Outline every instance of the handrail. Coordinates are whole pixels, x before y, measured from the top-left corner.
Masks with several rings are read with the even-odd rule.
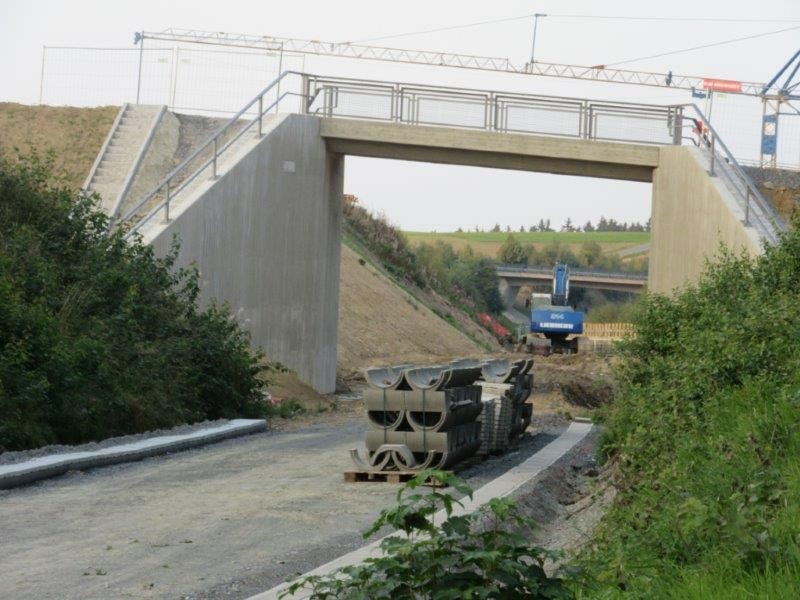
[[[745,225],[750,225],[750,195],[755,199],[755,203],[769,221],[769,224],[761,223],[763,232],[775,244],[778,240],[778,232],[785,231],[789,228],[774,208],[764,197],[747,173],[746,173],[705,115],[695,103],[683,105],[693,110],[700,119],[710,135],[705,141],[710,154],[710,166],[709,175],[714,176],[718,165],[716,158],[717,148],[721,149],[725,159],[719,166],[732,185],[736,188],[736,182],[725,172],[726,166],[731,167],[737,177],[738,176],[745,188],[744,197]],[[701,141],[705,140],[701,134]],[[774,228],[774,232],[769,230]]]
[[[157,187],[143,197],[117,221],[117,225],[126,224],[159,193],[165,192],[166,198],[126,232],[126,237],[134,234],[158,212],[163,210],[165,222],[169,222],[170,200],[211,165],[213,179],[217,178],[217,158],[257,122],[259,138],[262,134],[263,116],[289,94],[302,97],[300,112],[324,116],[369,119],[411,124],[424,124],[588,139],[662,145],[680,145],[684,143],[684,132],[691,121],[698,125],[697,145],[710,151],[710,175],[715,176],[717,169],[745,210],[744,224],[750,226],[752,220],[762,236],[774,244],[779,240],[779,232],[787,229],[786,225],[740,165],[696,104],[663,105],[496,91],[339,77],[329,77],[288,70],[280,74],[159,183]],[[454,117],[438,118],[420,114],[420,101],[431,100],[472,104],[477,108],[465,122],[452,122]],[[541,121],[522,129],[508,121],[510,107],[554,111],[574,115],[564,123]],[[384,104],[353,107],[347,104],[347,94],[384,97]],[[256,103],[258,107],[256,117],[225,142],[220,141]],[[280,82],[290,74],[302,77],[302,92],[280,92]],[[213,148],[212,157],[179,182],[174,181],[204,152]],[[278,97],[264,110],[264,96],[274,89]],[[620,131],[618,123],[620,118],[634,124]],[[696,117],[686,114],[687,110],[693,111]],[[659,129],[662,122],[667,130]],[[751,196],[755,210],[751,210]]]
[[[134,233],[156,213],[161,209],[165,209],[165,221],[169,221],[170,184],[186,167],[206,150],[213,146],[214,150],[212,158],[204,164],[181,183],[180,188],[171,191],[175,193],[181,190],[201,172],[213,163],[215,168],[212,177],[216,177],[216,164],[219,153],[230,147],[231,142],[238,138],[256,122],[258,122],[260,136],[263,123],[263,117],[268,111],[279,103],[289,92],[282,93],[267,109],[263,108],[263,97],[289,75],[301,75],[301,72],[288,70],[283,72],[271,82],[231,118],[223,127],[218,130],[177,166],[165,176],[158,186],[137,201],[135,205],[114,223],[118,226],[125,223],[132,217],[148,202],[161,191],[166,189],[167,195],[166,199],[151,211],[126,233],[126,238]],[[218,148],[219,139],[229,131],[247,111],[251,109],[255,104],[259,104],[258,115],[231,140],[222,147]]]

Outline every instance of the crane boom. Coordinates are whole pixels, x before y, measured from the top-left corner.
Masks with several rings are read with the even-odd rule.
[[[461,68],[551,77],[566,78],[689,90],[723,91],[727,93],[758,96],[766,84],[696,76],[689,76],[640,71],[607,68],[603,65],[581,66],[536,61],[516,64],[505,58],[422,50],[414,50],[337,42],[330,42],[262,35],[229,33],[187,29],[169,28],[159,32],[136,32],[135,43],[154,40],[198,44],[204,44],[314,55]]]

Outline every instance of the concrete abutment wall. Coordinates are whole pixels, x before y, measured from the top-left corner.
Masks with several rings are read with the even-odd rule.
[[[659,165],[653,172],[652,223],[648,284],[650,292],[669,294],[699,279],[707,259],[713,259],[719,252],[721,243],[737,254],[743,250],[754,256],[761,253],[761,243],[757,233],[752,227],[744,227],[744,210],[718,177],[709,177],[700,149],[688,146],[666,146],[660,148]]]
[[[181,242],[179,265],[197,264],[201,279],[201,299],[205,302],[215,299],[228,302],[238,321],[250,332],[253,344],[262,347],[271,360],[279,361],[296,371],[300,377],[321,392],[332,392],[335,387],[340,255],[341,199],[343,180],[343,156],[328,152],[319,132],[319,120],[309,116],[291,115],[277,118],[273,129],[183,209],[175,208],[173,221],[155,232],[151,241],[158,255],[166,254],[174,234]]]

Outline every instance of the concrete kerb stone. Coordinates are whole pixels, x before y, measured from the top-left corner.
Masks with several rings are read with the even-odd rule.
[[[463,498],[460,505],[455,505],[453,515],[463,515],[473,512],[492,498],[509,496],[525,484],[546,470],[589,434],[593,427],[591,423],[581,423],[573,422],[564,433],[525,461],[475,491],[472,498]],[[306,573],[302,577],[313,575],[325,575],[340,568],[361,563],[367,558],[380,556],[380,543],[389,536],[385,536],[361,548],[340,557]],[[280,593],[288,589],[289,583],[283,583],[265,592],[252,596],[247,600],[277,600]],[[293,600],[302,600],[310,597],[308,590],[302,590],[289,597]],[[446,518],[446,511],[442,510],[434,514],[434,522],[440,525]]]
[[[63,474],[71,470],[81,470],[141,460],[148,457],[194,448],[231,438],[266,431],[268,426],[265,420],[257,419],[235,419],[225,424],[185,434],[160,436],[93,451],[49,455],[27,461],[0,466],[0,489],[8,489]]]

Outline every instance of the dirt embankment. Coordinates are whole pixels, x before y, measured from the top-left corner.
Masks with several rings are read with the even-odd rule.
[[[76,188],[82,186],[119,109],[115,106],[88,108],[44,106],[30,106],[14,103],[0,103],[0,151],[13,156],[18,148],[24,155],[34,150],[41,154],[52,152],[54,157],[54,170],[56,175],[63,176],[69,185]]]
[[[358,370],[371,364],[443,361],[459,357],[485,355],[488,351],[433,312],[428,306],[399,286],[347,246],[342,246],[338,357],[338,371],[347,376],[353,376]]]

